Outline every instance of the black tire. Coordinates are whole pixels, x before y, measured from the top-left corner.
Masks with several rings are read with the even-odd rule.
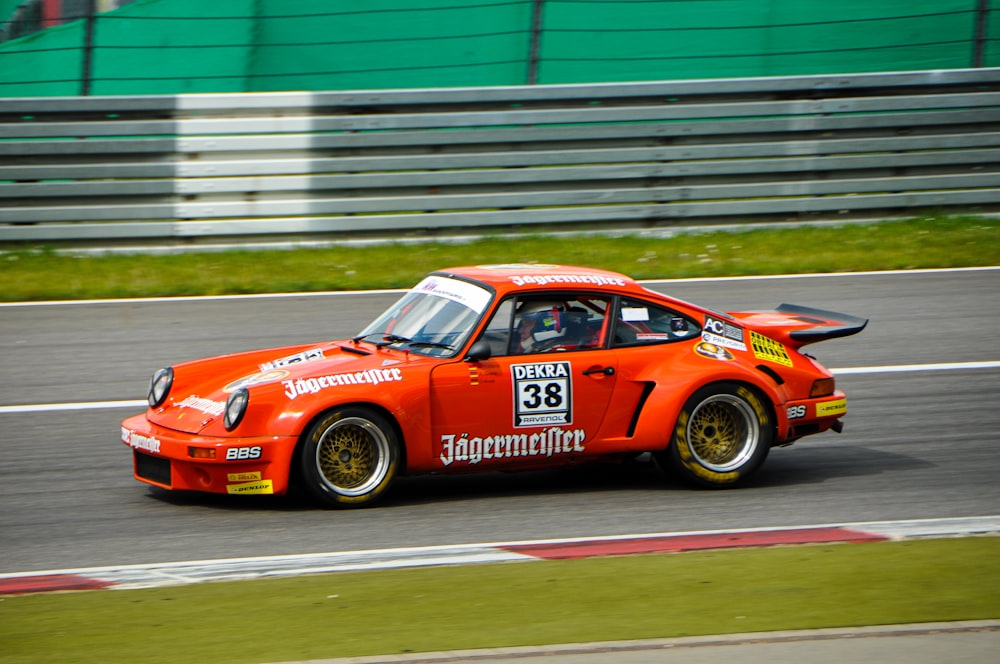
[[[678,417],[669,447],[656,454],[657,461],[669,471],[694,484],[717,488],[735,487],[758,469],[765,459],[773,442],[773,416],[768,402],[755,390],[747,386],[733,383],[720,383],[701,388],[688,399]]]
[[[400,443],[395,429],[382,415],[371,409],[363,407],[344,407],[326,413],[316,420],[304,434],[300,465],[303,488],[314,498],[329,507],[358,507],[372,504],[386,492],[397,474],[400,462]]]

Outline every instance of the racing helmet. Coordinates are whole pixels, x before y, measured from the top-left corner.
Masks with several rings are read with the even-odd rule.
[[[532,332],[555,331],[560,331],[562,327],[561,313],[566,311],[564,304],[556,301],[527,301],[518,306],[516,313],[515,327],[520,326],[524,321],[528,320],[533,322]]]

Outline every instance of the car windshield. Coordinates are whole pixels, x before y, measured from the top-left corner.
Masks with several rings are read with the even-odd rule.
[[[450,357],[461,349],[489,304],[491,294],[488,290],[471,283],[441,276],[429,276],[422,281],[355,337],[356,342],[363,340],[380,345],[403,346],[416,353],[439,357]]]

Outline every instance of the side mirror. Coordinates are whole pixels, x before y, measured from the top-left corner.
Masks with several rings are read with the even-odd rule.
[[[491,347],[488,341],[484,339],[479,339],[470,347],[469,351],[464,359],[465,362],[475,362],[485,360],[490,358],[492,353]]]

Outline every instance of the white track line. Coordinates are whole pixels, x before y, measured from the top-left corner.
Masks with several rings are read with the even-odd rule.
[[[1000,368],[1000,361],[967,362],[918,364],[839,368],[830,369],[835,375],[856,375],[932,371],[955,371]],[[123,408],[145,408],[146,400],[119,400],[117,401],[82,402],[39,404],[11,405],[0,406],[0,415],[46,412],[71,411]]]
[[[861,367],[838,368],[830,370],[835,374],[840,375],[916,372],[925,371],[951,371],[981,369],[993,369],[1000,368],[1000,361],[977,361],[973,362],[963,362],[941,363],[894,365]]]
[[[119,401],[87,402],[16,405],[0,406],[0,414],[13,413],[22,413],[68,411],[89,410],[119,408],[146,408],[147,400],[121,400]]]

